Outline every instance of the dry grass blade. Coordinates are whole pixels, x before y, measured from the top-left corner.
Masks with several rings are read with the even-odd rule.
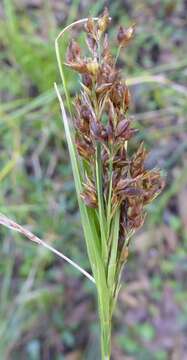
[[[26,237],[30,240],[46,248],[67,262],[77,269],[83,274],[90,280],[94,283],[95,283],[95,281],[93,277],[86,271],[83,269],[77,264],[60,252],[44,241],[42,240],[27,229],[20,225],[4,215],[5,214],[0,213],[0,224],[12,230],[16,231],[20,233]]]

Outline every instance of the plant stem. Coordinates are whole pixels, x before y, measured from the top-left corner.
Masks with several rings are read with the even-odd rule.
[[[104,360],[110,360],[111,354],[111,341],[112,315],[112,311],[111,300],[110,302],[111,296],[105,297],[103,295],[98,289],[98,296],[100,323],[100,329],[101,349],[101,359]]]
[[[102,255],[105,265],[107,262],[108,251],[107,248],[107,241],[106,236],[107,230],[106,225],[105,210],[104,206],[103,189],[103,171],[101,159],[101,147],[99,143],[97,143],[96,148],[96,183],[98,198],[99,217],[101,233],[101,243]]]
[[[111,355],[111,319],[109,315],[108,319],[105,319],[101,320],[101,325],[100,323],[101,329],[101,346],[102,356],[102,360],[109,360]]]

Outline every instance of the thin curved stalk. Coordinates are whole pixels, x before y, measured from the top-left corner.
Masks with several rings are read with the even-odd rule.
[[[68,92],[64,73],[63,68],[60,57],[59,40],[59,39],[63,37],[66,32],[75,26],[83,23],[83,24],[87,22],[88,18],[84,18],[74,22],[67,26],[60,32],[55,41],[55,48],[57,60],[58,65],[61,78],[63,85],[64,90],[67,103],[68,109],[71,115],[72,115],[71,110],[70,98]],[[96,17],[92,19],[94,20],[98,20],[98,18]]]
[[[30,240],[46,248],[61,258],[70,264],[75,268],[78,270],[85,276],[94,283],[95,283],[95,279],[85,270],[73,261],[63,254],[44,241],[42,240],[31,232],[4,215],[0,213],[0,224],[10,229],[18,232],[25,236]]]

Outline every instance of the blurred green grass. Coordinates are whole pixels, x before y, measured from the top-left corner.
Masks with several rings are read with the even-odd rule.
[[[151,207],[144,231],[135,239],[125,278],[128,284],[140,282],[146,277],[149,288],[137,290],[128,297],[123,320],[123,299],[116,315],[114,338],[114,358],[118,360],[126,356],[135,359],[166,359],[176,351],[187,353],[183,340],[187,323],[181,320],[187,314],[186,301],[187,290],[185,281],[186,265],[187,232],[182,199],[186,196],[187,171],[186,142],[187,127],[186,118],[186,107],[187,90],[185,86],[187,75],[187,62],[184,56],[187,50],[185,21],[182,16],[185,9],[185,1],[145,1],[119,1],[110,3],[110,10],[114,23],[110,35],[114,40],[117,25],[121,23],[127,25],[132,22],[137,22],[137,32],[133,45],[120,57],[120,64],[126,76],[135,82],[131,87],[134,99],[131,112],[140,131],[136,140],[143,139],[151,151],[150,165],[159,165],[167,176],[167,185],[164,193]],[[79,1],[61,2],[49,1],[33,6],[32,1],[19,2],[4,0],[0,20],[0,97],[0,133],[1,137],[0,168],[0,210],[23,224],[28,224],[33,231],[85,267],[89,268],[83,241],[72,176],[57,99],[53,89],[54,81],[60,82],[55,56],[54,40],[61,27],[80,17],[90,14],[97,15],[103,7],[103,1],[83,4]],[[0,260],[0,354],[2,359],[68,359],[68,353],[74,353],[75,358],[98,359],[96,348],[97,331],[93,288],[76,272],[45,251],[29,243],[18,235],[0,228],[1,241]],[[172,303],[179,307],[178,326],[179,339],[182,343],[179,350],[175,344],[168,346],[159,339],[159,329],[155,321],[164,310],[165,294],[168,288],[173,292]],[[67,71],[68,86],[73,93],[77,87],[75,74]],[[137,315],[133,326],[127,322],[133,310],[133,302]],[[139,320],[138,309],[145,313],[143,320]],[[62,57],[65,52],[67,39],[61,47]],[[176,332],[167,336],[176,339]],[[136,299],[140,299],[140,305],[136,306]]]

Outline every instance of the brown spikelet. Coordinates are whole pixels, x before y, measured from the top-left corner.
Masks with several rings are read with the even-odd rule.
[[[128,45],[128,44],[132,39],[134,35],[135,29],[135,25],[133,25],[127,28],[125,28],[121,26],[120,27],[118,31],[117,37],[118,43],[121,45],[119,46],[124,46]]]

